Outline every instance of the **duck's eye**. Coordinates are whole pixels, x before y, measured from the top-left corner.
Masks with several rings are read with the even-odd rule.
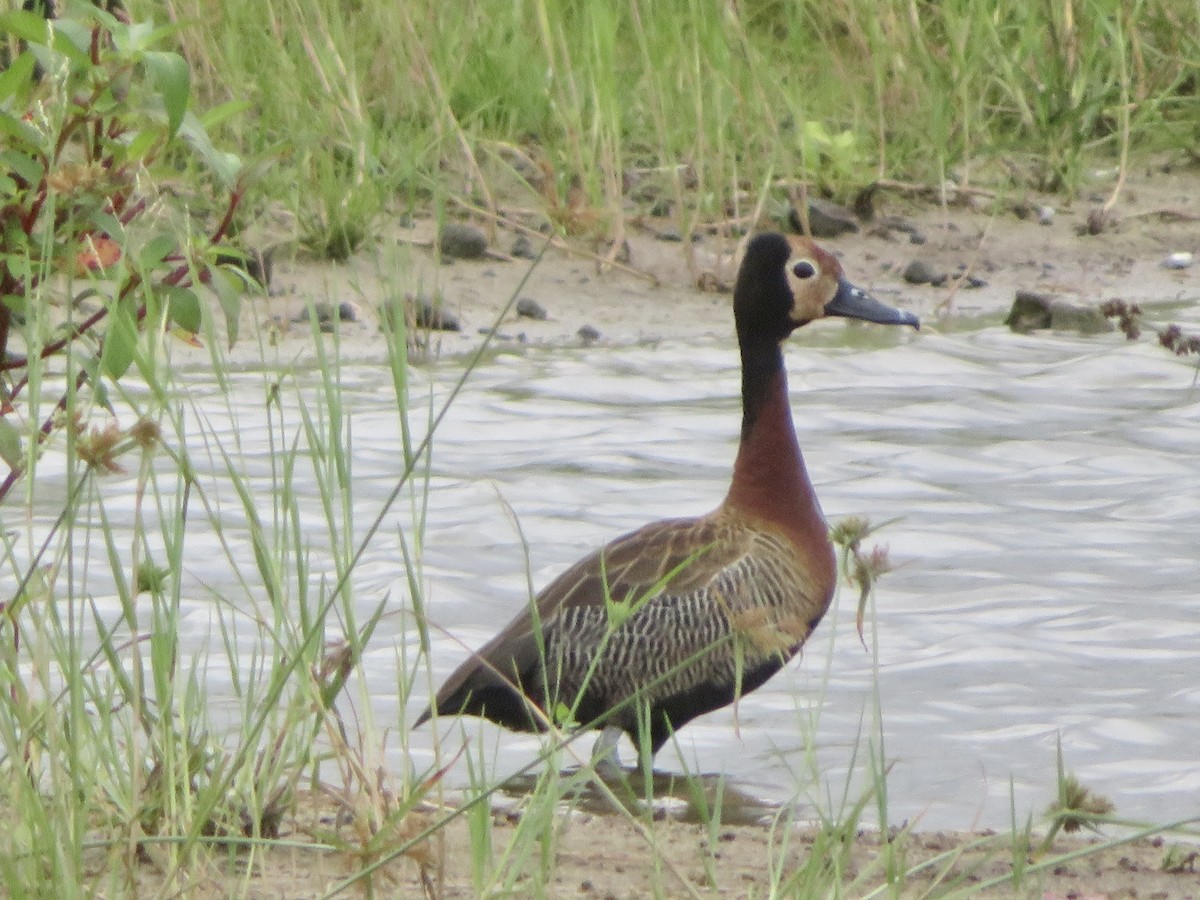
[[[817,273],[812,263],[807,260],[802,260],[793,267],[794,274],[801,280],[806,280],[812,277]]]

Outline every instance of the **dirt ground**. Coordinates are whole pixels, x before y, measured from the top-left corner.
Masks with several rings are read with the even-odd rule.
[[[843,896],[1036,898],[1042,900],[1186,900],[1200,897],[1200,847],[1155,836],[1097,850],[1098,839],[1057,838],[1045,849],[1035,834],[1032,849],[1015,850],[1011,835],[992,832],[895,832],[890,853],[877,832],[864,830],[848,837],[848,861],[834,863],[838,856],[826,841],[816,850],[817,828],[807,825],[705,825],[656,816],[654,821],[562,809],[553,822],[534,825],[548,841],[513,841],[523,818],[519,811],[498,811],[491,816],[491,854],[481,881],[466,818],[457,818],[430,840],[372,873],[373,896],[459,898],[502,896],[590,897],[619,900],[649,897],[826,897],[826,890],[813,891],[804,875],[839,865]],[[374,853],[361,853],[364,835],[344,811],[340,814],[328,798],[309,795],[279,836],[284,841],[346,841],[345,849],[332,852],[282,846],[249,860],[245,854],[226,855],[207,873],[190,881],[183,894],[202,898],[228,896],[232,882],[250,898],[306,898],[323,896],[433,821],[429,814],[413,814],[384,840],[377,834],[369,844]],[[347,896],[372,896],[365,880],[348,887]],[[507,849],[514,844],[530,852],[525,860],[507,859]],[[908,874],[888,886],[888,862]],[[148,872],[143,884],[148,892],[162,888]]]
[[[456,332],[431,332],[430,348],[444,355],[470,351],[494,325],[500,345],[572,346],[587,341],[613,344],[713,336],[733,340],[728,293],[715,289],[732,281],[737,241],[707,234],[689,246],[661,238],[671,222],[646,218],[626,225],[627,263],[605,264],[610,245],[573,241],[570,253],[552,246],[538,265],[508,256],[517,232],[476,221],[490,239],[487,258],[438,263],[430,247],[437,232],[431,220],[396,225],[378,245],[340,266],[277,253],[270,296],[250,301],[244,335],[257,328],[282,360],[303,360],[313,344],[305,310],[310,303],[352,304],[356,320],[338,323],[344,359],[383,356],[378,309],[406,293],[439,293],[462,327]],[[820,241],[839,255],[849,278],[884,301],[919,313],[925,330],[960,330],[1000,322],[1019,288],[1047,292],[1089,305],[1116,298],[1149,305],[1200,300],[1200,264],[1174,270],[1163,263],[1170,253],[1200,253],[1200,169],[1178,171],[1146,166],[1132,173],[1099,234],[1086,234],[1089,216],[1112,195],[1112,177],[1097,179],[1095,190],[1068,204],[1059,197],[1025,198],[1025,209],[978,194],[945,205],[895,188],[877,194],[875,218],[853,233]],[[733,825],[716,830],[670,820],[656,822],[649,834],[621,817],[565,811],[556,824],[554,847],[544,849],[553,865],[552,897],[762,896],[809,858],[814,831],[800,826],[789,831],[787,850],[780,850],[781,832],[759,825]],[[1120,845],[1028,873],[1019,888],[1007,880],[984,895],[1053,898],[1200,898],[1197,849],[1159,838]],[[900,897],[951,894],[1013,872],[1014,859],[1027,868],[1084,845],[1060,837],[1047,854],[1013,853],[1009,837],[962,833],[907,835],[899,858],[907,868],[937,856],[939,861],[907,880]],[[243,883],[254,897],[318,896],[362,863],[354,854],[279,850],[264,858]],[[441,842],[420,852],[435,896],[474,897],[467,827],[461,818],[447,828]],[[879,834],[855,835],[846,894],[859,897],[885,881]],[[384,896],[419,896],[423,890],[416,863],[406,859],[391,865],[376,886]],[[297,840],[316,835],[332,814],[317,803],[285,828]],[[940,287],[907,283],[902,273],[916,259],[952,277]],[[496,814],[492,844],[500,854],[521,819],[517,814]],[[544,320],[502,313],[514,293],[545,308]],[[233,355],[261,361],[261,348],[252,338],[241,342]],[[967,287],[966,276],[981,278],[983,286]],[[524,896],[520,881],[510,895]],[[211,889],[221,894],[220,874]]]
[[[395,225],[378,244],[341,265],[315,261],[283,249],[275,253],[270,296],[247,303],[243,335],[262,328],[283,359],[304,358],[312,340],[304,309],[309,303],[352,306],[357,320],[338,323],[344,352],[352,358],[381,356],[380,309],[407,294],[440,298],[443,308],[459,320],[460,331],[432,331],[428,346],[441,355],[469,352],[494,325],[497,346],[568,345],[596,341],[615,345],[710,335],[733,340],[728,288],[735,272],[737,240],[705,233],[689,245],[662,238],[673,230],[670,219],[630,219],[624,230],[625,262],[607,262],[611,244],[580,239],[569,242],[570,252],[551,245],[538,265],[508,255],[519,232],[476,220],[489,240],[489,257],[437,262],[431,248],[438,230],[430,219]],[[1017,289],[1035,290],[1092,306],[1110,298],[1151,304],[1200,296],[1200,173],[1195,165],[1180,171],[1148,166],[1131,173],[1099,234],[1081,234],[1112,193],[1112,179],[1098,179],[1094,189],[1070,203],[1054,196],[998,200],[984,194],[956,195],[951,205],[896,189],[877,192],[873,220],[859,223],[859,231],[819,241],[838,255],[850,280],[886,302],[917,312],[925,330],[959,330],[998,322],[1011,306]],[[902,275],[913,260],[948,278],[941,286],[907,283]],[[545,318],[536,320],[505,309],[514,293],[543,307]],[[1193,253],[1199,261],[1188,268],[1170,269],[1163,262],[1172,253]],[[249,362],[262,357],[253,339],[241,341],[233,353]],[[1039,221],[1039,206],[1053,211],[1046,225]],[[529,238],[535,252],[545,239],[534,233]],[[586,326],[593,330],[592,338],[579,335]]]

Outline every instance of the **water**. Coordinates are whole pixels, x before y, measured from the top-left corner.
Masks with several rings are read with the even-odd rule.
[[[1191,389],[1194,370],[1149,344],[1043,335],[1019,337],[999,328],[947,335],[874,331],[847,350],[840,326],[810,329],[787,350],[796,420],[809,467],[828,518],[865,514],[877,523],[896,518],[879,536],[896,567],[879,585],[875,631],[866,634],[879,666],[854,633],[852,592],[846,590],[799,660],[738,706],[694,721],[656,759],[662,770],[727,773],[742,790],[774,801],[842,796],[847,778],[861,785],[867,738],[881,728],[892,820],[920,818],[922,827],[1007,826],[1013,800],[1020,815],[1041,811],[1054,797],[1057,742],[1068,770],[1115,802],[1119,815],[1158,821],[1200,812],[1200,457],[1200,391]],[[737,360],[730,346],[671,342],[655,346],[500,355],[475,373],[437,432],[421,576],[434,629],[432,668],[437,683],[527,602],[527,572],[537,588],[597,545],[652,519],[708,512],[724,495],[738,431]],[[398,723],[397,657],[415,650],[398,534],[411,528],[412,506],[403,500],[387,516],[354,577],[355,610],[361,621],[386,593],[389,611],[363,661],[375,711],[384,728]],[[353,508],[360,535],[396,483],[399,431],[389,377],[381,368],[354,366],[344,372],[344,404],[352,413]],[[221,398],[198,372],[195,392],[214,440],[232,453],[267,510],[272,483],[261,375],[239,374],[231,398]],[[189,565],[185,651],[213,646],[214,597],[236,607],[245,592],[221,566],[203,559]],[[497,773],[514,771],[535,755],[539,740],[465,719]],[[417,430],[457,377],[458,364],[413,371]],[[215,488],[227,539],[247,572],[253,569],[244,515],[230,488]],[[314,483],[297,484],[318,578],[334,576],[321,564],[325,527]],[[427,726],[407,737],[417,770],[434,764]],[[215,697],[229,692],[219,651],[207,668]],[[409,721],[425,706],[427,686],[423,677],[408,704]],[[820,774],[815,786],[804,758],[811,742]],[[224,463],[200,453],[198,467],[221,473]],[[442,726],[456,747],[459,723]],[[393,766],[408,765],[391,741]],[[98,608],[114,603],[99,585]],[[874,684],[883,718],[874,724]],[[449,778],[465,782],[462,765]]]

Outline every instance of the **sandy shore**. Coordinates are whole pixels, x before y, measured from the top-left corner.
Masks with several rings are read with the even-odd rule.
[[[569,345],[583,342],[579,329],[591,328],[601,343],[619,344],[710,335],[733,340],[728,287],[735,271],[736,240],[706,234],[689,246],[659,238],[670,229],[666,220],[648,220],[625,229],[628,251],[623,264],[606,264],[607,246],[574,241],[571,253],[551,246],[538,264],[506,256],[518,233],[481,224],[495,252],[489,258],[437,263],[431,248],[437,230],[431,220],[418,220],[407,227],[390,227],[378,244],[341,265],[277,251],[271,295],[247,302],[241,331],[249,337],[260,327],[283,359],[303,358],[312,336],[303,316],[307,304],[354,304],[359,321],[339,323],[343,349],[352,358],[383,356],[379,309],[406,295],[436,296],[460,324],[459,332],[433,331],[429,344],[435,353],[455,355],[474,349],[494,325],[499,345]],[[901,197],[882,197],[874,222],[861,224],[860,232],[820,241],[839,256],[850,279],[885,302],[917,312],[925,329],[962,329],[1002,320],[1019,289],[1036,290],[1091,305],[1115,298],[1149,305],[1200,296],[1200,265],[1173,271],[1162,264],[1171,252],[1200,252],[1200,175],[1156,172],[1131,179],[1110,215],[1111,224],[1098,235],[1081,234],[1095,205],[1085,200],[1057,208],[1048,224],[1014,214],[1012,204],[962,204],[946,207]],[[913,260],[949,277],[941,286],[908,284],[903,274]],[[544,308],[545,319],[519,316],[510,303],[515,294]],[[234,347],[234,361],[253,362],[263,356],[251,338]],[[1090,200],[1101,201],[1106,194],[1099,190]]]

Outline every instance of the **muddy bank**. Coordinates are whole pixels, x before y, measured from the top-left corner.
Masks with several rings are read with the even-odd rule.
[[[311,303],[343,309],[348,319],[339,323],[343,349],[353,359],[383,355],[379,310],[406,297],[432,297],[459,325],[459,331],[433,331],[427,340],[435,352],[454,355],[474,349],[494,325],[499,346],[568,345],[597,341],[617,345],[671,338],[733,335],[728,293],[720,291],[733,280],[737,239],[707,233],[685,246],[667,219],[642,219],[627,225],[619,259],[609,261],[609,245],[581,240],[570,241],[571,252],[549,246],[539,263],[510,255],[523,232],[476,223],[490,244],[483,258],[438,262],[433,249],[438,227],[430,218],[385,229],[385,237],[344,264],[314,261],[284,246],[276,249],[270,296],[248,299],[243,320],[244,340],[234,350],[234,360],[262,358],[254,333],[284,359],[303,353],[312,336],[303,311]],[[926,329],[961,329],[1000,322],[1020,290],[1051,294],[1083,305],[1118,299],[1149,306],[1200,300],[1200,266],[1168,267],[1171,254],[1200,254],[1200,173],[1152,171],[1133,174],[1096,234],[1088,234],[1110,186],[1105,183],[1072,204],[1054,196],[1003,202],[987,196],[964,195],[953,205],[942,205],[895,191],[879,191],[871,221],[856,220],[858,231],[820,240],[840,256],[850,278],[886,302],[917,312]],[[518,314],[513,292],[533,316]],[[534,254],[542,248],[535,235],[527,241]]]

